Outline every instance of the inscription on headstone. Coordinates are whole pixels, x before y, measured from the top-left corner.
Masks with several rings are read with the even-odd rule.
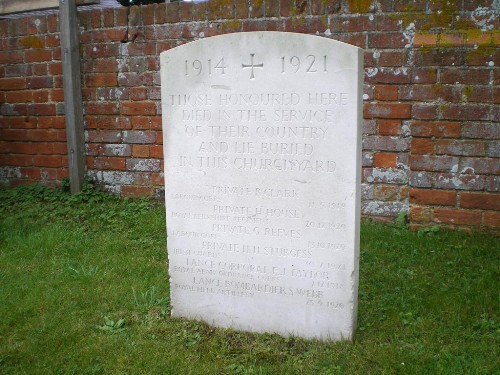
[[[165,167],[165,192],[172,315],[203,320],[214,325],[252,331],[334,340],[351,338],[356,324],[359,238],[360,162],[360,130],[362,83],[362,53],[359,48],[318,36],[273,32],[252,32],[231,34],[199,40],[161,53],[162,106]]]

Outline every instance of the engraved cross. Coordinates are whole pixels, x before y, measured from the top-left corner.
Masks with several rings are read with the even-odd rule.
[[[250,56],[251,60],[250,64],[243,64],[242,62],[242,69],[247,68],[251,68],[251,74],[250,79],[254,79],[254,68],[262,68],[263,70],[263,63],[258,64],[254,64],[254,53],[251,53]]]

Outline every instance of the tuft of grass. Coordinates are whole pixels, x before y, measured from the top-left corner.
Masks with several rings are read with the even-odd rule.
[[[404,213],[393,225],[383,225],[367,221],[362,223],[359,296],[358,329],[354,341],[332,343],[281,337],[271,333],[259,334],[214,328],[204,323],[170,317],[169,288],[166,266],[165,217],[163,205],[147,200],[122,199],[100,192],[88,184],[82,193],[73,195],[35,185],[0,191],[0,374],[15,374],[280,374],[494,374],[499,368],[499,238],[487,233],[468,233],[429,229],[410,233]]]

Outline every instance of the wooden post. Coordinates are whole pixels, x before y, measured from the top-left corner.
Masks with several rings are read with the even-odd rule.
[[[67,136],[68,160],[69,173],[71,192],[74,193],[81,191],[85,175],[85,152],[82,103],[81,84],[78,23],[76,7],[74,0],[59,0],[59,16],[61,47],[63,71],[63,81],[65,112],[65,117]]]

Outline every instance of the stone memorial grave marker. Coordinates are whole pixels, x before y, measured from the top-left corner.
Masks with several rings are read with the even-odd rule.
[[[362,49],[318,36],[276,32],[250,32],[224,35],[195,41],[161,53],[161,81],[165,170],[165,192],[172,315],[202,320],[216,326],[259,332],[268,332],[327,340],[352,339],[356,324],[358,281],[361,141],[360,132],[362,86]]]

